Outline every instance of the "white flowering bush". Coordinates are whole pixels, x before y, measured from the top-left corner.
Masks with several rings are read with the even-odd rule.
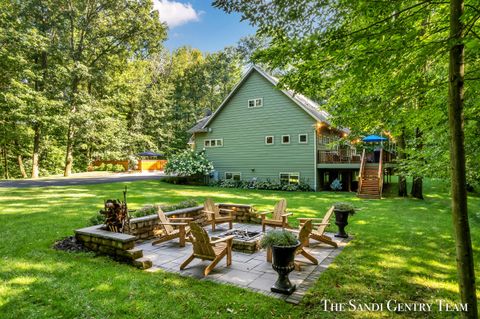
[[[197,153],[192,150],[184,150],[168,158],[167,163],[165,167],[165,174],[174,174],[178,176],[185,176],[206,175],[211,173],[214,168],[212,163],[207,159],[203,153]]]

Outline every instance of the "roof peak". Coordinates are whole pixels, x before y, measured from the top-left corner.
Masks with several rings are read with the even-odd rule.
[[[192,128],[188,132],[192,133],[199,132],[204,132],[207,125],[211,122],[227,103],[230,99],[242,85],[253,71],[257,72],[266,79],[273,85],[276,87],[280,81],[280,80],[268,73],[259,66],[255,64],[252,64],[229,94],[211,116],[202,119]],[[280,89],[279,90],[292,100],[296,104],[303,110],[313,118],[318,121],[331,125],[329,118],[331,117],[329,113],[324,110],[321,110],[319,104],[311,99],[301,94],[288,89]],[[339,128],[339,129],[348,133],[348,129]]]

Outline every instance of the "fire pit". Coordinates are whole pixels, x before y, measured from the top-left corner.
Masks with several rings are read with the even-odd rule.
[[[234,236],[232,249],[235,251],[247,253],[253,253],[257,252],[260,248],[260,241],[262,236],[262,232],[258,232],[248,231],[247,229],[243,230],[237,229],[233,229],[218,235],[211,238],[213,239],[217,239],[232,235]]]

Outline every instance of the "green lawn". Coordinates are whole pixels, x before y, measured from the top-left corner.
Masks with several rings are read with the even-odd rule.
[[[90,216],[101,208],[104,198],[121,197],[122,183],[83,186],[17,189],[0,189],[0,318],[211,318],[215,317],[262,318],[276,317],[329,318],[381,318],[395,314],[359,312],[329,313],[321,312],[320,300],[325,299],[340,302],[355,299],[360,302],[381,302],[392,299],[404,302],[427,302],[437,304],[438,299],[458,303],[456,277],[454,242],[452,236],[449,196],[444,184],[438,182],[425,184],[426,200],[390,198],[370,201],[360,200],[350,193],[295,193],[178,186],[154,181],[129,183],[129,208],[137,208],[146,203],[174,203],[190,198],[200,202],[208,195],[221,202],[252,203],[259,209],[266,209],[281,197],[287,198],[289,208],[296,217],[321,217],[334,201],[351,201],[363,210],[351,218],[347,231],[355,237],[309,292],[302,305],[292,306],[278,300],[235,287],[196,280],[162,272],[147,273],[105,258],[83,253],[66,253],[50,249],[55,240],[73,233],[73,229],[85,226]],[[472,239],[476,256],[477,282],[480,282],[480,197],[470,197]],[[433,312],[429,313],[399,313],[395,318],[429,317],[436,318],[451,318],[452,314]]]

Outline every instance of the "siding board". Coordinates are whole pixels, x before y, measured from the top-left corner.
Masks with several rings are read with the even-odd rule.
[[[280,172],[299,172],[301,180],[309,183],[314,189],[315,159],[315,120],[256,71],[251,73],[242,85],[209,125],[210,133],[195,133],[195,147],[197,151],[204,150],[204,139],[223,139],[223,147],[211,148],[205,148],[206,156],[213,162],[215,170],[219,172],[219,177],[223,180],[225,171],[242,172],[242,180],[250,180],[255,177],[259,180],[264,180],[268,179],[278,181]],[[263,106],[256,108],[248,108],[248,99],[263,98]],[[298,134],[308,134],[308,144],[299,144]],[[275,145],[265,145],[265,139],[267,135],[275,136]],[[282,135],[290,135],[290,144],[282,144]]]

